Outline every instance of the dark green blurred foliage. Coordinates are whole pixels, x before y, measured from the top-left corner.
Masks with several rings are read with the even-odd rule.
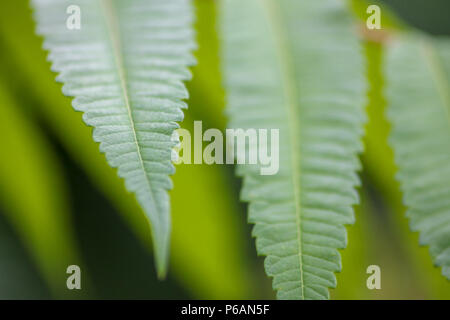
[[[380,2],[388,5],[393,10],[406,22],[415,27],[423,30],[429,33],[437,35],[450,35],[450,25],[449,20],[450,2],[446,0],[431,0],[427,1],[419,0],[377,0],[372,3]]]

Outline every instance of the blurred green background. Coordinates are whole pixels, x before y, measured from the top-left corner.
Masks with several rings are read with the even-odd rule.
[[[175,187],[171,194],[173,229],[170,268],[166,281],[157,281],[153,263],[148,224],[132,196],[126,192],[122,182],[108,165],[91,138],[91,129],[83,124],[80,114],[73,111],[68,98],[64,97],[41,47],[43,41],[35,35],[28,0],[0,1],[0,299],[70,298],[125,299],[271,299],[275,297],[270,281],[264,274],[263,259],[257,256],[251,236],[251,226],[246,223],[246,205],[239,202],[240,180],[234,177],[233,166],[181,165],[173,178]],[[349,228],[349,247],[343,251],[343,272],[338,275],[338,288],[332,291],[332,299],[450,299],[450,285],[432,265],[427,249],[418,247],[418,235],[409,232],[398,186],[393,177],[395,172],[391,151],[385,144],[389,128],[382,115],[384,107],[382,76],[380,70],[383,54],[379,44],[367,43],[365,49],[368,59],[368,73],[371,84],[368,110],[370,118],[365,139],[366,153],[361,159],[365,168],[362,174],[361,205],[356,208],[357,223]],[[216,0],[196,0],[198,49],[196,53],[198,64],[193,69],[194,78],[188,85],[191,96],[183,127],[189,129],[195,120],[203,120],[203,128],[225,128],[224,95],[221,85],[216,20]],[[397,14],[411,25],[433,34],[450,35],[449,0],[386,0]],[[82,272],[82,290],[69,291],[66,287],[66,267],[72,264],[80,265]],[[372,264],[380,265],[382,272],[382,290],[368,290],[366,286],[366,268]],[[364,5],[357,10],[366,10]]]

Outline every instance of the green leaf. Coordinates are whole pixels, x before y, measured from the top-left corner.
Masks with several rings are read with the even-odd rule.
[[[409,209],[407,214],[411,221],[411,229],[420,232],[420,244],[429,246],[435,264],[442,268],[442,273],[450,280],[450,117],[450,41],[446,39],[432,39],[423,35],[412,34],[408,35],[397,35],[388,48],[385,67],[387,87],[388,117],[392,125],[390,141],[394,151],[396,163],[399,169],[397,177],[401,184],[405,204]]]
[[[346,246],[346,231],[343,225],[354,222],[353,205],[359,201],[355,188],[360,182],[356,172],[361,166],[356,154],[362,150],[360,138],[363,132],[365,92],[364,70],[356,36],[352,33],[352,20],[343,1],[335,0],[307,1],[289,0],[224,0],[222,7],[222,23],[225,81],[228,92],[228,111],[231,128],[280,129],[280,171],[274,176],[260,176],[258,166],[240,166],[237,173],[245,178],[241,199],[249,202],[249,221],[256,224],[253,232],[259,254],[266,255],[265,266],[267,274],[273,278],[273,285],[280,299],[325,299],[329,297],[328,288],[337,286],[334,272],[342,270],[338,249]]]
[[[376,218],[383,216],[387,219],[381,219],[382,226],[386,231],[395,230],[397,244],[393,245],[384,234],[373,239],[359,240],[358,246],[369,246],[363,250],[368,254],[375,254],[369,247],[381,247],[377,251],[382,252],[385,257],[369,256],[366,265],[370,265],[374,259],[386,259],[390,265],[388,274],[386,274],[386,266],[383,266],[384,285],[387,275],[396,281],[391,282],[391,289],[384,286],[382,292],[378,292],[378,298],[387,299],[402,297],[408,299],[418,297],[414,294],[420,293],[420,298],[441,299],[449,299],[448,281],[442,277],[440,270],[432,266],[428,248],[417,246],[418,233],[411,233],[408,221],[404,216],[405,208],[399,182],[394,178],[397,171],[394,159],[394,152],[387,142],[390,134],[390,124],[385,115],[386,111],[385,68],[385,53],[390,45],[391,34],[399,30],[407,30],[408,26],[397,19],[390,19],[396,23],[386,25],[386,17],[393,17],[392,13],[386,8],[381,7],[383,18],[383,29],[363,33],[367,71],[367,79],[369,87],[367,111],[369,120],[366,126],[366,131],[363,143],[365,147],[362,159],[364,175],[370,183],[370,194],[376,198],[376,205],[364,205],[365,198],[362,193],[361,202],[362,211],[356,214],[358,222],[354,228],[360,230],[366,215],[373,214]],[[349,241],[349,246],[343,254],[343,264],[347,267],[343,270],[344,280],[340,274],[337,281],[344,281],[348,284],[355,271],[351,269],[356,259],[351,254],[354,244],[350,228]],[[353,2],[361,4],[355,8],[355,15],[361,19],[361,24],[365,24],[367,17],[366,10],[369,4],[365,1],[355,0]],[[345,299],[353,298],[368,299],[374,298],[377,294],[369,294],[364,286],[362,292],[354,292],[353,297],[339,295],[335,297]],[[361,230],[361,237],[367,237],[367,233],[372,234],[377,221],[367,221],[372,230],[367,225],[366,230]],[[386,240],[388,244],[385,249],[381,248]],[[347,288],[339,287],[337,291],[341,292]],[[408,263],[406,269],[404,263],[407,259]],[[381,236],[385,241],[378,242]],[[402,255],[397,251],[401,247]],[[416,278],[412,284],[410,278]],[[394,264],[397,259],[397,268]],[[345,278],[347,273],[349,279]]]
[[[72,104],[76,110],[84,112],[84,121],[94,128],[94,140],[100,143],[100,150],[105,153],[109,164],[118,169],[118,175],[124,178],[128,190],[135,193],[138,200],[151,222],[158,273],[162,278],[166,272],[170,229],[170,206],[167,192],[172,186],[169,176],[175,171],[171,162],[171,150],[175,143],[170,137],[184,116],[181,109],[187,106],[180,100],[187,98],[188,94],[182,82],[191,78],[186,67],[194,62],[189,50],[194,48],[191,29],[192,15],[190,4],[188,0],[154,1],[85,0],[69,1],[34,0],[39,33],[45,37],[44,47],[50,51],[49,59],[53,62],[52,70],[59,73],[57,80],[64,83],[63,91],[65,95],[76,97]],[[72,5],[79,6],[81,14],[81,28],[72,30],[66,27],[67,8]]]

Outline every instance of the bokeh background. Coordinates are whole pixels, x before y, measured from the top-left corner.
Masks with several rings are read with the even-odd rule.
[[[28,0],[0,1],[0,299],[91,299],[271,299],[275,297],[270,280],[264,275],[263,258],[257,257],[249,225],[246,220],[246,205],[239,202],[240,180],[233,175],[233,166],[180,165],[173,179],[175,188],[171,193],[173,229],[170,268],[167,279],[163,281],[156,280],[148,224],[132,196],[126,192],[122,182],[108,165],[91,138],[91,129],[83,124],[80,114],[73,111],[69,99],[63,96],[42,50],[42,39],[34,35],[34,26]],[[427,249],[418,247],[418,235],[409,231],[398,186],[394,179],[395,168],[391,151],[385,144],[389,127],[382,117],[385,101],[381,98],[372,100],[368,108],[370,116],[365,143],[367,152],[362,158],[364,169],[362,173],[361,205],[355,208],[357,223],[349,228],[349,246],[342,252],[343,272],[338,275],[338,288],[330,291],[333,299],[450,299],[450,285],[432,265]],[[194,78],[188,85],[191,96],[183,127],[190,129],[194,120],[203,120],[203,128],[225,128],[224,97],[221,81],[216,21],[217,5],[214,0],[195,0],[199,48],[196,53],[198,64],[193,70]],[[386,0],[394,12],[411,26],[436,35],[450,35],[450,2],[446,0]],[[372,84],[371,94],[378,97],[383,88],[382,77],[373,65],[383,59],[382,52],[372,50],[368,70]],[[80,265],[82,272],[82,290],[66,290],[66,267],[71,264]],[[366,286],[366,267],[372,264],[380,265],[382,273],[382,290],[368,290]]]

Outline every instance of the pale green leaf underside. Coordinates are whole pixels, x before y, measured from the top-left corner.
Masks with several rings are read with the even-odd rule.
[[[392,124],[392,132],[390,140],[399,170],[398,176],[404,195],[404,201],[407,206],[412,229],[420,232],[420,243],[429,246],[434,263],[442,268],[443,274],[450,280],[450,39],[434,40],[421,35],[399,36],[389,45],[386,60],[388,111],[388,117]]]
[[[117,168],[119,176],[124,178],[128,190],[135,193],[138,201],[151,221],[158,271],[163,276],[166,269],[170,229],[170,208],[167,190],[173,186],[169,177],[174,171],[171,161],[171,150],[174,144],[170,137],[178,126],[176,121],[182,121],[185,104],[180,100],[187,98],[188,94],[182,81],[191,78],[187,68],[194,60],[190,52],[193,48],[192,10],[189,0],[33,0],[38,28],[38,33],[43,35],[45,40],[44,47],[50,51],[49,58],[52,62],[52,70],[59,73],[57,80],[64,83],[63,90],[64,94],[75,97],[73,105],[76,110],[84,112],[83,119],[89,125],[94,127],[94,140],[100,143],[100,150],[104,152],[110,165]],[[81,8],[81,30],[70,30],[66,27],[67,9],[71,4]]]
[[[221,26],[224,63],[225,86],[228,91],[228,111],[231,128],[280,128],[280,172],[273,176],[260,176],[258,166],[240,166],[237,173],[244,177],[242,199],[249,202],[249,221],[255,224],[254,233],[259,254],[266,255],[265,266],[267,274],[273,278],[273,286],[279,299],[325,299],[329,297],[328,288],[337,286],[334,272],[341,271],[341,260],[337,249],[346,247],[346,231],[343,225],[354,221],[352,205],[359,201],[354,187],[360,183],[356,171],[361,167],[357,155],[362,149],[360,139],[363,132],[365,92],[362,59],[350,16],[342,0],[223,0]]]

